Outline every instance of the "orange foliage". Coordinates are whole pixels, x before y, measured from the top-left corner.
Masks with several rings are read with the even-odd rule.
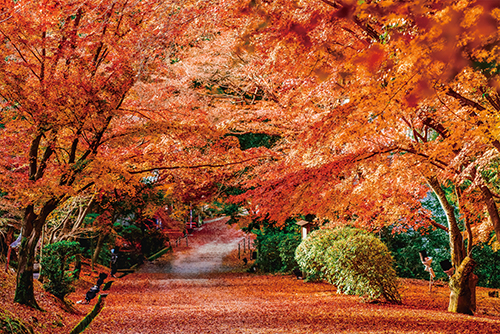
[[[437,177],[440,183],[463,188],[454,199],[472,227],[468,238],[487,240],[492,229],[500,236],[500,218],[497,207],[497,167],[500,149],[499,131],[498,24],[500,13],[495,1],[327,1],[231,1],[162,1],[86,1],[6,2],[1,9],[0,32],[4,38],[0,47],[4,56],[0,69],[2,108],[0,183],[6,200],[25,210],[24,235],[30,239],[24,256],[34,249],[48,214],[70,197],[87,189],[133,191],[146,175],[182,202],[200,201],[218,195],[227,180],[251,190],[235,200],[246,201],[251,218],[269,213],[271,219],[282,222],[290,216],[312,213],[323,219],[373,228],[400,222],[416,225],[432,222],[429,212],[424,211],[419,202],[428,193],[426,178]],[[241,149],[232,134],[259,133],[279,136],[280,140],[271,151],[263,148]],[[30,264],[24,259],[21,265],[29,276]]]
[[[500,109],[498,90],[497,51],[499,10],[493,2],[483,1],[380,1],[346,2],[322,0],[318,1],[256,1],[240,3],[233,17],[246,29],[240,34],[239,61],[233,68],[234,74],[246,73],[245,86],[257,85],[265,91],[264,99],[246,108],[268,120],[260,128],[267,133],[281,135],[282,141],[275,147],[276,159],[252,170],[251,177],[240,184],[253,190],[235,200],[245,200],[254,211],[281,222],[290,216],[312,213],[323,219],[356,221],[360,226],[379,226],[402,221],[423,224],[429,222],[429,213],[422,209],[419,201],[429,190],[424,177],[437,176],[440,182],[462,187],[464,191],[461,199],[464,217],[489,217],[496,233],[500,235],[500,219],[497,208],[486,203],[498,200],[499,190],[494,177],[500,151],[498,115]],[[254,122],[239,123],[239,129],[254,128]]]

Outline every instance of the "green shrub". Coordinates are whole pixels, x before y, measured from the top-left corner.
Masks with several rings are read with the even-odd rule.
[[[43,258],[41,259],[42,273],[41,273],[46,279],[43,285],[44,289],[60,299],[63,300],[66,295],[74,291],[74,287],[71,285],[75,278],[73,272],[69,271],[69,263],[73,261],[75,255],[80,253],[80,245],[78,242],[66,241],[61,241],[48,245],[43,248]]]
[[[327,267],[326,272],[332,283],[343,293],[363,296],[369,299],[375,299],[381,296],[387,301],[398,303],[402,301],[397,290],[396,273],[393,267],[393,260],[388,249],[380,240],[373,236],[360,234],[342,240],[338,240],[332,248],[326,251]]]
[[[388,247],[395,261],[395,265],[398,277],[414,278],[419,279],[429,279],[429,272],[425,271],[419,255],[420,251],[425,250],[429,256],[433,258],[432,266],[436,275],[436,279],[443,279],[447,280],[448,276],[441,270],[439,263],[444,260],[450,259],[448,234],[444,231],[435,229],[431,227],[422,227],[416,230],[409,228],[402,231],[393,226],[382,229],[381,234],[381,239]]]
[[[299,234],[283,233],[280,238],[278,246],[279,255],[280,257],[282,266],[281,269],[282,272],[290,272],[299,267],[295,258],[295,253],[296,249],[301,242],[301,237]]]
[[[328,230],[319,230],[310,234],[297,248],[296,257],[301,269],[309,275],[316,276],[329,282],[337,287],[339,292],[359,295],[369,299],[376,299],[382,296],[387,302],[400,303],[401,299],[397,289],[396,273],[393,267],[393,260],[387,247],[378,239],[365,231],[351,228]]]
[[[279,225],[267,219],[255,220],[250,223],[247,228],[242,229],[246,232],[250,232],[256,234],[256,249],[258,255],[255,264],[260,271],[269,272],[291,272],[298,266],[295,260],[295,250],[300,241],[300,228],[296,224],[295,219],[288,219],[284,225]]]
[[[308,280],[325,279],[324,273],[325,275],[326,251],[338,240],[344,239],[354,235],[363,234],[367,234],[368,232],[358,229],[347,227],[343,228],[331,229],[321,229],[311,232],[307,238],[297,247],[295,257],[300,268],[306,275]]]
[[[282,264],[279,250],[279,246],[281,234],[271,233],[273,234],[265,234],[257,235],[256,242],[257,240],[257,247],[258,257],[256,263],[259,269],[265,272],[275,272],[281,270]]]
[[[474,272],[478,277],[478,286],[493,288],[500,288],[500,251],[496,251],[489,245],[485,243],[478,243],[474,248],[472,253],[473,257],[477,264]]]
[[[126,226],[122,226],[120,232],[119,230],[119,235],[121,236],[128,241],[132,243],[140,243],[142,236],[142,231],[138,226],[134,225],[128,225]]]

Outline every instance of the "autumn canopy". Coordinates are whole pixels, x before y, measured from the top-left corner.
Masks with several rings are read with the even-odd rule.
[[[146,180],[183,208],[222,197],[245,208],[241,223],[265,218],[282,224],[289,218],[314,214],[316,224],[349,225],[371,230],[394,224],[410,228],[429,224],[448,233],[454,274],[450,282],[450,312],[475,313],[475,278],[471,247],[479,241],[499,245],[500,230],[498,169],[500,148],[499,2],[486,0],[350,1],[219,0],[147,1],[110,0],[20,1],[3,1],[0,10],[1,53],[0,92],[2,99],[0,177],[3,210],[22,219],[22,240],[17,276],[16,302],[35,306],[32,276],[36,247],[51,214],[78,196],[135,196]],[[421,203],[432,192],[437,196],[447,217],[447,226],[437,223]],[[265,138],[267,142],[245,146],[244,138]]]

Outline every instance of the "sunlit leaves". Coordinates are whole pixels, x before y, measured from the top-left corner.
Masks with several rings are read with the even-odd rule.
[[[476,188],[481,180],[475,176],[478,170],[488,169],[499,149],[497,137],[497,111],[495,47],[498,12],[491,3],[459,2],[360,2],[350,5],[325,1],[290,4],[257,2],[239,17],[248,20],[244,42],[253,45],[252,52],[247,54],[240,50],[248,74],[256,72],[265,79],[273,93],[274,110],[267,107],[267,117],[274,120],[277,127],[295,130],[282,133],[281,145],[274,148],[283,155],[272,167],[255,168],[253,176],[246,184],[250,191],[246,194],[249,205],[279,221],[283,221],[289,216],[312,213],[322,218],[336,221],[344,219],[354,224],[372,227],[403,221],[419,225],[429,221],[429,213],[421,208],[419,200],[425,197],[428,190],[421,175],[436,174],[443,180],[464,187],[469,185],[466,209],[476,215],[484,216],[484,205]],[[266,28],[256,28],[256,23],[266,20]],[[495,155],[490,152],[494,145]]]

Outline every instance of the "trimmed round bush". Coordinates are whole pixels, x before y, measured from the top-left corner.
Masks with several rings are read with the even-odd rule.
[[[326,260],[326,251],[332,247],[336,241],[348,238],[348,237],[360,234],[367,234],[368,232],[358,229],[347,227],[342,228],[330,229],[321,229],[313,231],[309,234],[307,238],[300,243],[296,250],[295,256],[300,268],[306,275],[308,280],[317,280],[326,279],[326,272],[325,268]]]
[[[318,233],[313,233],[301,243],[297,249],[296,254],[297,261],[303,271],[326,281],[336,286],[339,292],[358,295],[370,300],[382,297],[388,302],[401,303],[401,298],[397,289],[397,277],[393,265],[393,259],[387,247],[379,239],[365,231],[352,228],[339,228],[330,230],[319,230]]]

